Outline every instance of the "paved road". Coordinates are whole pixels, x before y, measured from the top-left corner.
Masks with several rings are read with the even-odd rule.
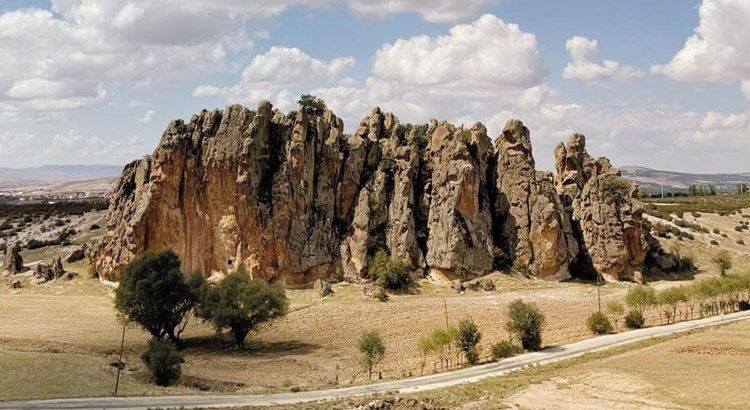
[[[401,393],[410,393],[447,387],[478,381],[485,378],[500,376],[530,366],[547,364],[593,352],[657,337],[665,336],[719,324],[729,323],[750,318],[750,311],[746,311],[664,326],[654,327],[597,337],[562,346],[552,347],[539,352],[524,354],[498,362],[432,375],[360,386],[325,390],[258,395],[210,395],[143,397],[113,397],[0,402],[0,409],[99,409],[103,408],[120,409],[141,409],[157,407],[180,407],[184,408],[258,406],[281,404],[290,404],[368,395],[374,393],[389,391],[397,391]]]

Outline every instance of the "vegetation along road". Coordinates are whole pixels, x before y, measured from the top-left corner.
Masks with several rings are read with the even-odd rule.
[[[750,310],[735,313],[676,323],[671,325],[652,327],[593,338],[562,346],[549,347],[541,351],[521,355],[497,362],[434,375],[337,389],[258,395],[211,395],[144,397],[112,397],[0,402],[0,409],[44,409],[48,408],[71,409],[115,408],[130,409],[161,407],[180,407],[184,408],[205,407],[263,406],[281,404],[290,404],[368,395],[372,393],[397,391],[401,393],[410,393],[441,388],[478,381],[485,378],[501,376],[510,372],[530,366],[547,364],[576,357],[588,353],[636,342],[655,337],[661,337],[714,325],[729,323],[750,318]]]

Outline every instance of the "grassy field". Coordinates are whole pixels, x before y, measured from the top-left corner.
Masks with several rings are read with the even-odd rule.
[[[355,342],[364,331],[372,329],[380,332],[386,343],[386,357],[377,370],[385,380],[420,375],[422,370],[418,346],[420,338],[448,322],[454,324],[466,317],[472,317],[482,330],[482,360],[489,359],[489,345],[508,337],[504,327],[507,305],[517,297],[536,303],[547,316],[544,338],[546,345],[557,345],[591,337],[584,320],[597,307],[597,289],[589,283],[576,282],[552,283],[494,272],[490,277],[496,282],[497,291],[456,294],[445,279],[437,277],[421,281],[419,293],[410,295],[393,295],[388,302],[382,303],[364,295],[362,284],[334,284],[334,295],[322,299],[312,290],[288,290],[291,307],[289,315],[249,336],[247,351],[236,351],[226,334],[219,336],[206,324],[192,320],[184,336],[187,343],[183,382],[176,388],[165,390],[150,384],[139,358],[149,337],[136,326],[127,326],[125,346],[126,371],[123,378],[122,394],[165,394],[208,391],[253,393],[311,389],[365,383]],[[61,280],[34,286],[25,278],[21,289],[11,289],[0,279],[0,374],[13,374],[0,379],[0,399],[111,395],[115,374],[111,365],[118,351],[122,326],[112,309],[112,291],[87,275],[88,264],[81,262],[65,267],[80,274],[72,281]],[[735,241],[741,237],[750,243],[748,231],[737,232],[732,229],[743,217],[738,214],[729,215],[684,213],[683,219],[708,227],[708,233],[696,232],[694,240],[667,239],[662,242],[667,250],[679,244],[683,255],[690,255],[700,267],[695,275],[655,278],[650,284],[657,289],[688,283],[695,278],[713,277],[719,273],[709,260],[721,248],[730,249],[735,256],[735,272],[746,271],[750,264],[750,253]],[[622,301],[630,284],[616,283],[601,287],[603,303],[613,300]],[[61,251],[58,247],[24,251],[26,261],[47,260]],[[510,378],[502,382],[517,386],[528,384],[528,380]],[[428,359],[424,372],[444,371]],[[650,311],[647,324],[658,324],[659,318]],[[66,384],[66,375],[76,375],[76,380]],[[720,245],[710,245],[716,239]]]
[[[746,337],[750,329],[750,322],[744,321],[728,325],[695,331],[687,334],[650,340],[623,347],[590,354],[551,365],[526,369],[502,377],[487,379],[480,382],[419,394],[399,396],[393,410],[410,409],[418,405],[434,409],[571,409],[747,409],[747,394],[746,381],[750,374],[750,369],[745,365],[750,354],[750,340]],[[303,410],[350,409],[373,399],[354,398],[335,402],[315,403],[293,406],[272,406],[268,410]],[[384,400],[393,399],[394,395],[377,396]]]

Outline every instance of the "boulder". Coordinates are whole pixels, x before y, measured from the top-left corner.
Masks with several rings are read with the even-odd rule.
[[[495,285],[493,280],[489,278],[481,277],[465,282],[465,288],[474,291],[478,291],[482,290],[487,291],[491,291],[495,290]]]
[[[319,279],[314,282],[314,288],[317,294],[321,297],[325,297],[333,294],[331,283],[330,282]]]
[[[20,254],[21,249],[19,244],[17,243],[12,246],[7,246],[3,260],[3,269],[10,274],[17,274],[23,272],[25,269],[22,256]]]
[[[50,265],[45,264],[41,262],[36,265],[34,270],[33,277],[35,279],[39,282],[44,282],[54,280],[63,277],[66,273],[63,267],[62,261],[59,256],[53,259]]]
[[[84,248],[77,248],[72,251],[66,256],[65,261],[67,263],[74,263],[83,260],[86,256],[86,252]]]

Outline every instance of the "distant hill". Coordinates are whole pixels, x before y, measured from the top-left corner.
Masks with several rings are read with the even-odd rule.
[[[122,171],[122,166],[100,165],[43,165],[45,166],[22,168],[10,168],[0,167],[0,187],[6,188],[55,183],[62,183],[106,179],[119,177]]]
[[[656,170],[648,168],[636,166],[625,166],[620,168],[623,177],[639,184],[641,192],[659,192],[663,185],[664,191],[686,191],[690,185],[714,185],[718,191],[729,192],[734,192],[738,183],[743,182],[750,185],[750,173],[722,174],[696,174]]]

